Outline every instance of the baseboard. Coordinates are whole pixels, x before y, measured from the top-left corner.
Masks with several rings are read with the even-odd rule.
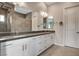
[[[66,46],[64,47],[74,48],[79,49],[79,47],[76,47]]]
[[[64,46],[64,44],[54,43],[54,45],[63,46]]]
[[[39,54],[36,56],[39,56],[43,53],[49,49],[53,46],[55,45],[53,44],[50,46]]]

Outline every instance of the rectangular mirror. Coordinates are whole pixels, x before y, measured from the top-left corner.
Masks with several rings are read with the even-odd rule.
[[[54,19],[51,17],[47,17],[43,18],[43,28],[46,29],[53,29],[54,23]]]

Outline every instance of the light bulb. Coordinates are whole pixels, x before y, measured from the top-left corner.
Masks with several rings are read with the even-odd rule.
[[[48,18],[53,19],[53,16],[49,16]]]

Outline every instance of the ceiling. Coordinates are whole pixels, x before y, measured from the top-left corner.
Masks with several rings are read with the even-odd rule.
[[[56,3],[57,2],[44,2],[47,7],[52,5]]]
[[[43,2],[47,7],[52,5],[56,3],[57,2]],[[29,2],[26,4],[38,4],[42,2],[40,2]]]
[[[26,14],[30,12],[32,12],[33,9],[34,10],[38,10],[36,11],[41,10],[46,10],[46,7],[48,7],[56,3],[57,2],[27,2],[23,3],[25,2],[21,3],[22,2],[18,3],[16,2],[12,4],[17,5],[15,7],[15,11],[21,13]],[[23,8],[25,7],[27,7],[28,8]],[[24,7],[22,8],[23,5]],[[30,10],[31,8],[32,10]],[[25,6],[25,4],[26,4],[26,5]],[[42,6],[42,7],[41,8],[41,6]]]
[[[57,3],[55,2],[43,2],[47,7],[52,5],[53,4]],[[29,2],[26,4],[38,4],[42,2],[40,2]]]
[[[42,2],[48,7],[58,2]],[[41,3],[39,2],[27,2],[27,4],[35,5]]]

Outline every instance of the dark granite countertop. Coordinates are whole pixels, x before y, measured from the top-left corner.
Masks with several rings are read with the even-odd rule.
[[[0,35],[0,42],[4,42],[14,40],[25,38],[37,36],[48,34],[53,33],[55,33],[55,31],[33,31],[31,32],[17,32],[19,33],[12,32],[14,33],[10,32],[3,32],[5,33],[1,32]]]

